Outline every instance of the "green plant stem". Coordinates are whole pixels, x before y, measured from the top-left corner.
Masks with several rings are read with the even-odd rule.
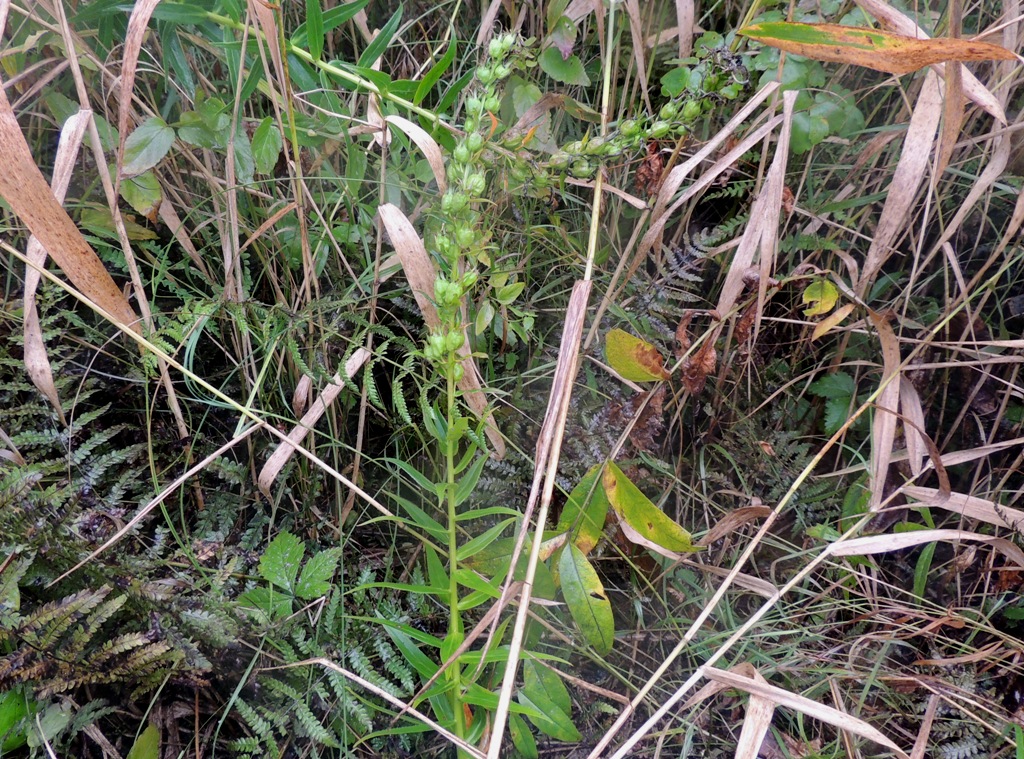
[[[457,506],[456,493],[456,464],[455,459],[459,436],[456,431],[458,418],[456,399],[457,384],[455,378],[455,367],[458,361],[454,354],[449,354],[446,365],[447,407],[447,433],[445,449],[446,461],[446,493],[448,524],[449,562],[449,626],[448,639],[451,651],[457,650],[462,642],[464,631],[458,603],[457,562],[457,531],[456,512]],[[451,699],[454,721],[454,733],[460,738],[464,738],[466,733],[466,723],[462,700],[462,688],[461,667],[457,661],[448,670],[451,683]],[[466,756],[461,750],[458,757]]]

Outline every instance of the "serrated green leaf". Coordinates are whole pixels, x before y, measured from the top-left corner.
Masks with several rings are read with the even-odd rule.
[[[175,137],[174,131],[161,117],[150,117],[129,135],[125,144],[124,159],[121,171],[122,177],[131,177],[141,174],[157,165],[168,153]]]
[[[271,117],[265,117],[254,132],[252,142],[252,152],[257,172],[268,175],[274,168],[278,160],[282,146],[282,135]]]
[[[815,380],[807,389],[814,395],[825,398],[842,398],[849,399],[853,394],[856,388],[854,378],[846,372],[836,372]]]
[[[340,548],[331,548],[314,554],[305,564],[295,588],[295,595],[300,599],[311,600],[326,595],[332,587],[331,582],[340,557]]]
[[[155,725],[150,724],[137,739],[128,753],[126,759],[159,759],[159,754],[160,736],[159,731]]]
[[[695,552],[702,549],[693,546],[690,533],[665,514],[636,487],[614,462],[608,462],[603,479],[603,486],[609,502],[619,519],[621,531],[630,541],[671,558],[681,553]]]
[[[162,191],[154,171],[147,171],[141,174],[122,180],[119,190],[121,197],[138,213],[147,217],[153,216],[160,204],[162,197]]]
[[[298,537],[288,532],[281,532],[268,546],[261,559],[259,565],[260,574],[268,582],[294,595],[296,580],[304,553],[304,546]]]
[[[582,552],[570,542],[563,550],[558,566],[563,596],[573,618],[587,642],[603,656],[610,652],[614,642],[614,622],[611,606],[598,575]]]
[[[552,46],[544,50],[538,59],[541,69],[553,79],[558,82],[571,85],[587,86],[591,83],[578,56],[574,54],[565,59],[556,47]]]

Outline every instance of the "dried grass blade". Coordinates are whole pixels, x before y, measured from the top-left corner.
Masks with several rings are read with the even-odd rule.
[[[936,529],[900,533],[869,536],[835,543],[829,547],[829,554],[833,556],[858,556],[889,552],[940,541],[956,543],[966,541],[985,543],[991,545],[1020,566],[1024,568],[1024,551],[1007,539],[966,531],[951,529]]]
[[[258,476],[258,487],[267,498],[271,498],[270,488],[284,466],[291,458],[304,439],[314,428],[317,422],[345,386],[340,376],[335,375],[331,383],[323,391],[310,408],[288,434],[288,438],[294,445],[281,442],[265,463]],[[345,363],[345,373],[350,381],[370,357],[370,353],[365,348],[359,347]]]
[[[915,198],[924,178],[942,111],[941,81],[934,70],[928,70],[904,139],[903,148],[889,187],[887,197],[863,266],[857,292],[863,297],[872,285],[874,278],[890,254],[897,236],[906,229],[906,220],[913,206]]]
[[[695,3],[691,0],[675,0],[678,35],[678,58],[686,58],[691,55],[693,47],[693,38],[695,22]]]
[[[736,759],[758,759],[761,747],[770,727],[776,706],[775,701],[760,694],[750,693],[749,699],[735,753]],[[753,667],[749,666],[750,674],[744,673],[740,675],[748,677],[761,684],[768,684],[763,676]],[[738,673],[734,667],[732,671]]]
[[[754,341],[759,328],[761,312],[777,248],[779,223],[782,210],[782,198],[788,154],[789,136],[796,93],[791,91],[783,94],[782,128],[775,155],[762,188],[751,208],[749,221],[738,246],[725,279],[717,306],[718,313],[724,316],[731,311],[745,288],[744,277],[754,261],[755,254],[760,250],[760,272],[758,296],[758,309],[754,331]]]
[[[883,28],[889,31],[921,39],[930,39],[929,35],[910,18],[881,0],[856,0],[858,6],[878,21]],[[962,64],[953,64],[961,67],[964,92],[969,99],[991,115],[1002,124],[1006,124],[1007,120],[1003,107],[990,91]],[[931,70],[943,76],[945,64],[935,64]],[[1016,47],[1010,47],[1012,51]]]
[[[412,140],[423,153],[431,168],[438,186],[438,193],[443,194],[447,188],[446,173],[442,151],[436,141],[420,126],[403,117],[395,115],[385,117],[386,122],[398,128]]]
[[[908,422],[904,426],[908,460],[912,473],[918,477],[922,472],[924,467],[924,459],[929,447],[928,442],[924,439],[925,419],[923,408],[920,398],[915,387],[905,376],[900,376],[900,400],[902,413]]]
[[[894,447],[900,397],[900,384],[899,373],[901,361],[898,341],[887,319],[870,310],[869,316],[877,331],[883,354],[883,373],[881,381],[882,389],[875,403],[876,409],[872,425],[871,444],[871,496],[869,504],[869,511],[877,511],[884,497],[884,487]]]
[[[126,32],[119,87],[118,138],[117,166],[120,168],[123,164],[126,139],[128,134],[128,124],[131,107],[135,76],[140,52],[148,26],[149,20],[160,0],[140,0],[134,4]],[[114,179],[115,187],[120,186],[120,171]]]
[[[648,90],[647,71],[644,42],[642,34],[643,23],[638,0],[625,0],[624,7],[628,18],[631,38],[635,59],[635,67],[638,85],[648,112],[653,112]],[[682,52],[683,38],[681,34],[679,58],[685,57],[690,54]],[[686,4],[688,0],[677,0],[677,11],[680,3]],[[692,1],[690,6],[692,14]],[[685,39],[690,40],[689,35]]]
[[[29,238],[26,253],[28,258],[38,268],[27,266],[23,290],[24,312],[24,362],[28,375],[35,386],[53,406],[62,424],[67,425],[55,384],[42,333],[35,296],[41,276],[38,270],[45,266],[46,250],[34,235]],[[80,147],[92,113],[80,111],[68,119],[62,128],[55,161],[51,190],[58,203],[63,203]]]
[[[76,288],[119,322],[136,330],[136,314],[96,254],[63,208],[52,195],[50,186],[37,167],[8,100],[4,88],[0,86],[0,153],[5,159],[4,171],[0,171],[0,194],[38,240]]]
[[[965,517],[1024,533],[1024,511],[1007,506],[1003,506],[990,500],[955,492],[951,493],[946,498],[940,489],[915,486],[907,486],[902,490],[908,498],[915,499],[922,504],[943,509]]]
[[[733,672],[707,666],[703,671],[707,679],[771,700],[780,706],[785,706],[849,732],[871,740],[891,750],[896,756],[907,759],[907,754],[881,732],[862,720],[853,716],[777,687]]]
[[[382,204],[378,211],[382,221],[408,280],[415,299],[429,330],[439,326],[439,318],[432,302],[436,272],[422,241],[409,220],[401,210],[392,204]],[[504,439],[488,415],[488,406],[481,379],[475,362],[470,353],[468,338],[459,351],[465,371],[459,387],[469,408],[480,419],[487,419],[485,432],[493,448],[492,456],[499,459],[504,457],[506,450]]]

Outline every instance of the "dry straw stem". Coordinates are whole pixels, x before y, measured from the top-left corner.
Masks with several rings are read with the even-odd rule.
[[[436,329],[441,323],[432,299],[437,274],[423,243],[410,221],[400,209],[392,204],[386,203],[379,207],[378,212],[410,285],[413,294],[429,329]],[[477,418],[486,420],[485,432],[493,449],[492,455],[499,459],[504,457],[506,450],[505,442],[489,414],[487,400],[478,370],[470,352],[468,335],[458,352],[464,367],[464,375],[458,384],[466,403]]]
[[[290,444],[281,442],[263,466],[258,477],[258,487],[267,498],[271,498],[270,487],[276,480],[282,468],[291,458],[297,447],[314,429],[319,419],[346,385],[339,375],[335,375],[331,383],[323,391],[303,417],[292,429],[287,436]],[[346,362],[344,370],[350,381],[371,355],[365,348],[359,347]]]
[[[869,555],[914,547],[918,545],[942,541],[956,543],[965,541],[989,544],[1024,569],[1024,551],[1007,539],[954,529],[932,529],[902,533],[874,535],[832,544],[831,555],[839,557],[846,556]]]
[[[704,675],[708,679],[723,686],[744,691],[751,695],[751,703],[746,714],[749,721],[756,700],[766,705],[760,708],[782,706],[795,710],[845,731],[871,740],[894,752],[894,756],[903,757],[907,756],[899,747],[878,730],[862,720],[846,713],[770,684],[748,663],[728,670],[708,666],[704,668]],[[759,739],[755,744],[747,744],[746,753],[737,750],[736,756],[746,759],[756,759],[757,751],[761,744]],[[769,712],[767,722],[771,723]],[[765,732],[769,724],[764,724]]]

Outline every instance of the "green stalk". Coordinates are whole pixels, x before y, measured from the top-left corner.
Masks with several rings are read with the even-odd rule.
[[[456,516],[456,450],[459,441],[456,432],[458,412],[456,404],[456,382],[454,374],[458,359],[456,354],[449,353],[446,364],[447,405],[446,472],[446,488],[449,554],[449,632],[450,650],[457,650],[462,643],[464,631],[458,604],[458,584],[456,579],[458,538]],[[466,722],[462,699],[461,666],[456,661],[448,670],[451,683],[451,702],[454,718],[454,734],[463,739],[466,734]],[[459,758],[467,755],[459,751]]]

